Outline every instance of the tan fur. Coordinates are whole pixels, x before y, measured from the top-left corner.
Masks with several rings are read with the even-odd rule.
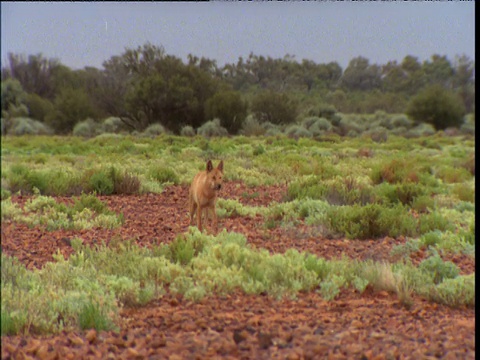
[[[210,213],[213,222],[213,226],[215,233],[218,231],[218,222],[215,207],[216,205],[217,193],[221,188],[223,180],[223,160],[218,164],[217,168],[214,168],[210,159],[207,163],[206,170],[197,174],[194,178],[189,191],[189,200],[190,224],[194,226],[194,216],[196,216],[198,230],[202,231],[202,213],[204,213],[205,223],[207,222]]]

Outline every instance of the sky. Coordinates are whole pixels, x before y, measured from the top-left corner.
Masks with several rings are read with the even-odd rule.
[[[40,53],[47,58],[55,58],[73,70],[89,66],[101,69],[103,62],[124,52],[126,48],[136,48],[146,43],[164,47],[166,53],[186,60],[188,54],[215,60],[219,66],[229,63],[236,63],[240,56],[246,59],[250,53],[282,59],[286,54],[294,55],[297,61],[308,59],[319,63],[338,62],[344,70],[352,58],[362,56],[379,65],[395,60],[400,63],[406,55],[416,56],[422,62],[431,58],[433,54],[446,55],[452,62],[456,55],[464,54],[475,60],[475,22],[473,1],[394,2],[388,1],[352,2],[348,1],[274,2],[253,1],[249,2],[212,1],[206,2],[1,2],[1,63],[5,67],[8,53],[31,55]]]

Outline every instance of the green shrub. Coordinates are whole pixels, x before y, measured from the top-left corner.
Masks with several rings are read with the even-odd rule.
[[[381,163],[376,165],[372,167],[372,171],[370,176],[374,184],[379,184],[383,182],[387,182],[392,184],[404,182],[413,182],[415,183],[419,181],[419,174],[420,170],[422,170],[419,166],[414,164],[410,159],[406,160],[402,159],[393,159],[390,161],[385,163]]]
[[[227,136],[229,131],[220,125],[220,121],[219,119],[215,119],[206,122],[201,126],[197,129],[197,134],[208,138],[216,136]]]
[[[414,219],[403,206],[399,205],[393,208],[389,208],[376,204],[369,204],[364,206],[357,205],[349,206],[334,206],[328,209],[327,214],[327,224],[333,232],[344,235],[350,239],[373,239],[385,236],[397,237],[401,235],[408,236],[416,235],[416,223]]]
[[[297,113],[297,103],[285,93],[280,93],[269,90],[266,90],[255,96],[251,103],[251,111],[260,122],[269,122],[277,125],[294,123]]]
[[[166,129],[165,128],[162,124],[158,123],[154,123],[154,124],[149,125],[143,132],[144,135],[152,137],[155,137],[166,133]]]
[[[442,241],[441,232],[437,231],[433,231],[423,234],[421,238],[420,239],[420,243],[422,244],[426,247],[433,247],[438,244]]]
[[[109,117],[104,120],[101,125],[101,131],[107,133],[119,133],[123,131],[127,130],[127,127],[123,121],[118,117]]]
[[[108,170],[101,170],[95,173],[89,178],[88,184],[90,191],[94,191],[100,195],[109,195],[113,194],[114,190],[114,181],[111,174]]]
[[[226,129],[229,134],[237,134],[242,127],[247,114],[247,110],[248,106],[247,102],[242,99],[241,93],[234,91],[217,92],[213,97],[207,100],[205,104],[205,113],[206,119],[213,119],[218,118],[222,127]]]
[[[252,154],[255,156],[261,155],[265,153],[265,148],[260,144],[256,146],[253,150]]]
[[[78,315],[78,320],[79,326],[81,330],[92,329],[99,331],[106,331],[114,329],[115,327],[113,323],[104,309],[96,301],[90,301],[82,307]]]
[[[391,119],[391,123],[393,127],[394,128],[404,128],[405,130],[411,128],[413,125],[413,121],[403,114],[399,114],[401,115],[394,115]]]
[[[387,129],[381,126],[379,126],[368,130],[363,133],[364,136],[367,136],[371,138],[374,142],[381,143],[386,142],[388,139],[388,133]]]
[[[176,173],[173,169],[162,166],[154,166],[149,169],[148,174],[150,178],[159,182],[160,183],[167,183],[169,182],[174,184],[178,184],[180,180],[179,179],[178,175]]]
[[[114,186],[113,193],[116,194],[124,194],[128,195],[133,194],[139,194],[140,190],[141,183],[138,177],[125,171],[122,173],[118,170],[116,168],[112,168],[111,173],[112,178]]]
[[[308,117],[303,119],[302,124],[304,127],[314,134],[314,136],[321,135],[325,132],[333,130],[332,129],[332,124],[325,118],[318,117],[312,116],[314,117]]]
[[[57,134],[66,134],[71,132],[77,123],[91,117],[94,117],[95,112],[92,106],[92,101],[84,88],[77,88],[65,87],[57,94],[54,100],[54,110],[46,115],[45,122],[54,129]]]
[[[475,274],[469,274],[471,275],[459,276],[452,278],[448,278],[436,286],[431,298],[435,301],[442,304],[453,307],[459,307],[464,306],[475,307]]]
[[[265,134],[267,130],[265,126],[265,124],[261,124],[253,115],[248,115],[245,120],[243,124],[242,129],[240,133],[246,136],[261,136]]]
[[[0,322],[1,320],[1,335],[4,336],[8,336],[15,335],[19,333],[21,329],[21,323],[18,321],[16,319],[12,314],[8,312],[3,310],[3,306],[2,308]]]
[[[307,113],[310,117],[323,118],[327,119],[329,121],[330,125],[336,126],[339,124],[341,117],[337,114],[337,110],[336,109],[333,105],[329,104],[321,103],[309,109]]]
[[[73,207],[74,211],[79,212],[83,211],[85,208],[90,209],[98,214],[111,214],[111,213],[105,203],[104,203],[93,194],[86,195],[88,194],[83,194],[79,197],[74,199],[74,203]]]
[[[181,136],[190,137],[196,136],[195,135],[196,133],[194,128],[191,126],[187,125],[182,128],[180,132]]]
[[[406,113],[409,117],[418,122],[425,122],[433,125],[436,130],[442,130],[451,127],[460,127],[463,122],[463,118],[466,112],[462,100],[454,94],[438,85],[434,85],[424,89],[411,99],[408,105]]]
[[[286,127],[285,133],[288,137],[296,139],[298,139],[302,137],[306,137],[308,138],[312,137],[312,133],[306,129],[302,126],[298,125],[292,125],[287,128]]]
[[[418,219],[419,223],[418,227],[419,229],[419,234],[423,234],[432,231],[436,230],[445,231],[450,230],[454,230],[454,225],[450,221],[440,214],[434,212],[429,214],[421,214]]]
[[[461,183],[470,180],[472,177],[470,172],[466,169],[462,167],[458,168],[455,168],[451,166],[444,166],[437,170],[436,175],[439,178],[443,180],[443,182],[451,184],[454,183]]]
[[[412,203],[411,205],[412,209],[419,213],[426,213],[430,210],[434,210],[435,208],[435,202],[433,198],[431,196],[427,195],[421,195],[419,196],[414,198]]]
[[[411,206],[416,198],[424,194],[424,188],[420,185],[412,183],[404,183],[396,185],[396,194],[397,198],[402,204]],[[432,201],[433,204],[433,198]]]
[[[39,121],[24,117],[18,117],[11,120],[11,127],[9,133],[16,136],[25,135],[49,135],[53,133],[53,132],[48,126],[44,124]]]
[[[473,203],[475,202],[475,189],[463,183],[461,184],[455,184],[452,189],[451,192],[457,196],[459,200],[463,201],[467,201]]]
[[[467,135],[475,135],[475,113],[470,113],[465,116],[464,121],[460,128],[461,133]]]
[[[88,137],[93,137],[97,135],[101,130],[100,129],[100,125],[96,123],[93,119],[89,118],[85,120],[80,122],[79,122],[74,126],[73,131],[73,135],[75,136]]]
[[[434,135],[436,131],[433,125],[425,123],[420,123],[420,124],[416,126],[409,129],[405,135],[405,137],[410,138],[415,138]]]
[[[432,277],[434,283],[438,284],[447,279],[452,279],[458,276],[460,273],[458,266],[453,263],[449,261],[444,262],[441,257],[437,254],[424,260],[418,265],[419,269]]]
[[[287,191],[287,196],[289,200],[308,198],[315,199],[319,199],[322,195],[322,188],[321,181],[322,179],[316,176],[309,176],[309,177],[298,180],[289,184]]]
[[[37,188],[41,193],[45,193],[49,185],[50,179],[42,173],[37,171],[28,169],[28,168],[21,164],[16,164],[11,166],[10,171],[8,178],[8,182],[10,191],[14,193],[20,191],[27,194],[32,194],[34,188]]]
[[[175,263],[182,265],[186,265],[190,263],[192,259],[200,253],[203,249],[205,245],[203,238],[187,236],[178,235],[175,239],[169,246],[168,251],[166,255],[167,259]]]

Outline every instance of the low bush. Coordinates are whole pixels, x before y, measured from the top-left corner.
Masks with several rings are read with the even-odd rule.
[[[294,139],[298,139],[304,137],[308,138],[312,137],[312,133],[311,132],[300,125],[291,125],[285,129],[285,134],[289,137]]]
[[[442,282],[446,279],[452,279],[457,277],[460,272],[459,268],[455,264],[450,261],[443,261],[441,257],[437,253],[422,261],[419,265],[419,269],[427,274],[432,277],[434,283],[438,284]]]
[[[73,131],[73,135],[75,136],[86,137],[93,137],[101,133],[101,125],[97,123],[93,120],[93,119],[89,118],[85,120],[80,122],[79,122],[74,126]]]
[[[214,119],[204,123],[204,124],[197,129],[197,134],[208,138],[218,136],[228,136],[228,132],[225,128],[220,125],[220,120],[218,119]]]
[[[18,136],[23,135],[48,135],[53,134],[53,130],[50,127],[39,121],[24,117],[18,117],[20,118],[15,118],[11,120],[11,125],[8,133],[14,135]]]
[[[261,124],[253,115],[248,115],[245,120],[240,131],[240,134],[247,136],[260,136],[264,135],[267,129],[266,130],[265,124]]]
[[[167,183],[179,184],[180,180],[179,177],[174,170],[168,167],[160,166],[152,166],[148,171],[148,176],[152,179],[162,184]]]
[[[150,125],[143,131],[143,135],[153,137],[155,137],[166,133],[166,130],[164,126],[159,123],[155,123]]]
[[[348,206],[333,206],[327,212],[327,224],[334,233],[338,233],[345,236],[350,239],[373,239],[385,236],[396,237],[400,235],[408,236],[412,236],[416,235],[417,231],[416,221],[403,206],[399,205],[392,208],[382,206],[378,204],[370,204],[363,206],[358,205]]]
[[[196,135],[195,129],[191,126],[187,125],[182,128],[180,132],[181,136],[190,137],[192,137]]]

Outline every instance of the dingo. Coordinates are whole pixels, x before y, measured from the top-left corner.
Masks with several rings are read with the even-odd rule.
[[[190,224],[194,225],[194,216],[196,211],[197,228],[202,232],[202,213],[205,209],[205,224],[207,221],[209,212],[212,214],[213,226],[215,233],[218,231],[218,225],[215,205],[216,207],[217,191],[221,189],[223,174],[223,160],[218,164],[217,168],[214,168],[210,159],[207,163],[206,170],[197,174],[194,178],[189,191]]]

